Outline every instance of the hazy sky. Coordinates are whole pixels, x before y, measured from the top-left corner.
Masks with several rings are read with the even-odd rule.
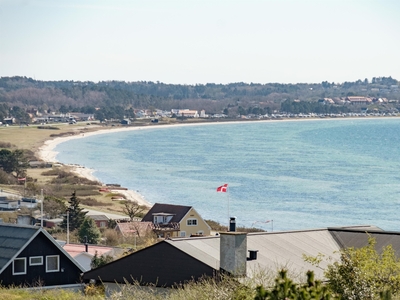
[[[241,1],[203,0],[159,0],[0,0],[0,76],[26,76],[41,80],[51,80],[100,81],[104,80],[149,81],[180,84],[192,84],[246,82],[263,83],[275,82],[286,83],[319,83],[323,81],[340,82],[383,76],[391,76],[400,81],[400,0],[266,0],[262,1],[246,0]]]

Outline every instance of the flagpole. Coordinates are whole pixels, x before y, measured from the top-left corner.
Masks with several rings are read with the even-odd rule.
[[[229,190],[227,186],[227,201],[228,215],[228,222],[230,219],[230,208],[229,203],[230,205],[229,200]],[[228,227],[229,229],[229,224]]]

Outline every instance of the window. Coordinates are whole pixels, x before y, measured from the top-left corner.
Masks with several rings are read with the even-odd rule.
[[[186,236],[186,232],[185,231],[181,231],[180,233],[180,237],[185,237]]]
[[[26,258],[15,258],[13,262],[13,275],[22,275],[26,274]]]
[[[31,266],[39,265],[43,265],[43,257],[41,256],[33,256],[35,257],[30,257],[29,264]]]
[[[188,219],[187,221],[187,225],[190,226],[196,226],[197,224],[197,219]]]
[[[107,225],[105,221],[101,221],[100,224],[101,229],[102,228],[106,227],[106,225]]]
[[[46,272],[58,272],[59,270],[59,256],[57,255],[53,255],[51,256],[46,256]]]

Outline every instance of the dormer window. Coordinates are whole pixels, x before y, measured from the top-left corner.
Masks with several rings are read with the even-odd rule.
[[[158,213],[153,215],[153,223],[156,224],[168,224],[171,220],[173,217],[174,216],[169,214],[163,213]]]

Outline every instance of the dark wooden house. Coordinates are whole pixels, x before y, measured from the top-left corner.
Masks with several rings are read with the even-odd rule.
[[[82,279],[86,282],[94,281],[106,283],[116,283],[123,284],[127,282],[131,283],[138,282],[144,285],[151,284],[160,287],[172,287],[177,284],[192,280],[198,280],[204,276],[214,276],[216,272],[214,268],[175,247],[166,241],[163,241],[156,244],[98,268],[85,272]]]
[[[170,287],[206,276],[215,276],[222,272],[227,272],[236,276],[252,278],[257,278],[264,271],[276,271],[285,268],[298,274],[305,274],[310,270],[314,272],[316,279],[325,280],[324,271],[329,265],[340,259],[340,250],[349,247],[359,248],[368,245],[368,238],[373,237],[376,241],[376,249],[380,252],[383,246],[391,245],[398,256],[400,252],[400,232],[387,232],[376,227],[367,225],[363,226],[340,227],[278,232],[258,232],[249,234],[238,232],[221,232],[216,236],[168,239],[83,274],[84,283],[94,280],[104,283],[106,287],[111,289],[115,288],[114,283],[120,284],[138,282],[143,285],[150,284],[160,287]],[[317,267],[304,259],[304,255],[312,258],[322,254],[323,258]]]
[[[45,286],[75,284],[81,282],[81,275],[84,271],[82,267],[55,241],[47,231],[40,227],[35,226],[10,224],[0,223],[0,286]]]

